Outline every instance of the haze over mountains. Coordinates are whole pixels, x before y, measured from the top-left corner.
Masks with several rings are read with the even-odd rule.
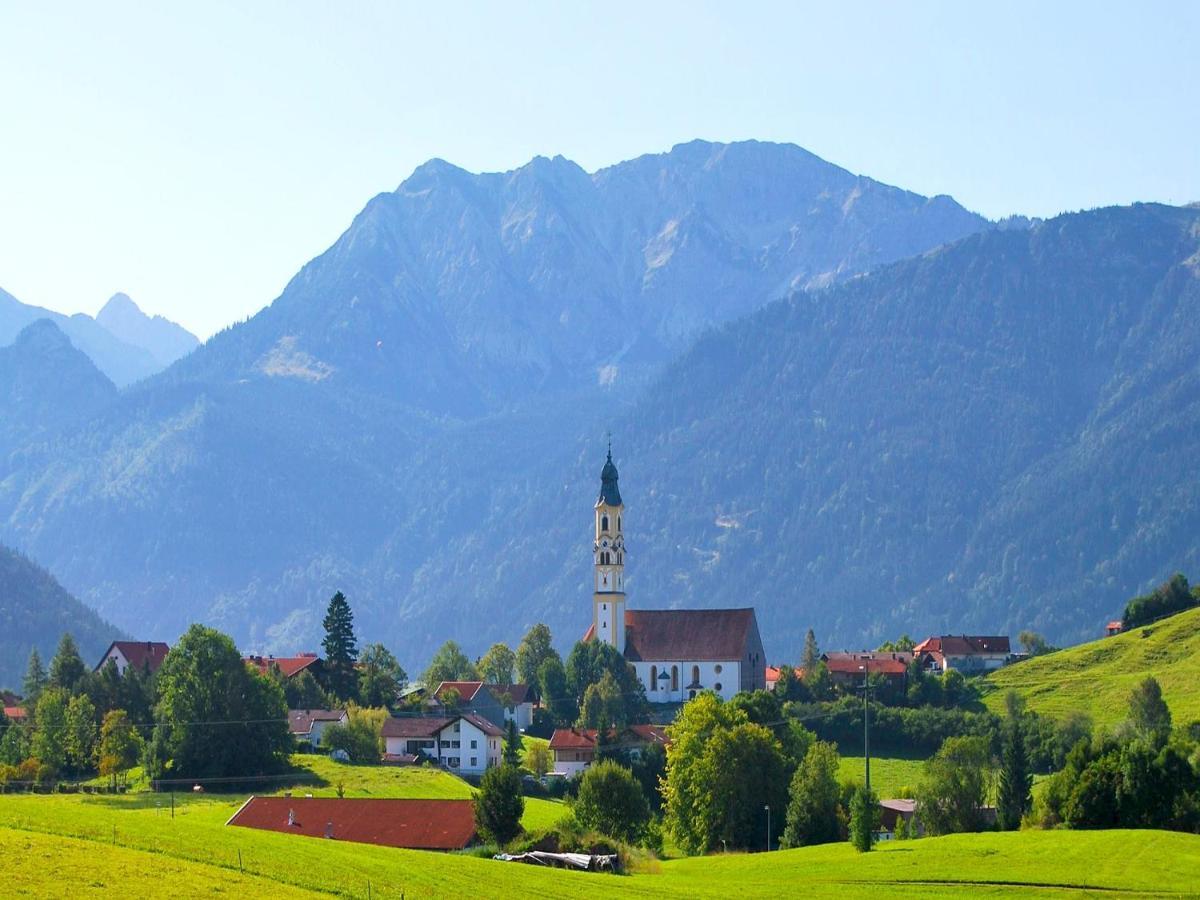
[[[70,316],[23,303],[0,288],[0,347],[11,344],[26,326],[43,318],[54,322],[76,347],[88,356],[102,372],[120,388],[158,372],[199,345],[198,339],[181,327],[159,316],[147,317],[127,295],[119,293],[113,296],[95,319],[81,312]]]
[[[1103,210],[1002,231],[945,197],[928,199],[850,174],[790,145],[692,143],[589,174],[565,159],[538,159],[509,174],[473,175],[436,160],[418,169],[396,192],[375,197],[331,249],[304,267],[274,304],[153,377],[106,399],[84,378],[74,401],[87,413],[10,449],[0,479],[0,538],[28,551],[107,618],[145,638],[171,638],[193,619],[230,630],[247,649],[289,651],[316,646],[323,603],[339,587],[352,599],[362,632],[385,641],[407,662],[453,636],[475,653],[544,619],[564,643],[582,633],[589,620],[590,514],[609,427],[626,503],[631,607],[756,605],[771,658],[792,656],[810,624],[827,645],[860,645],[900,631],[1042,628],[1057,641],[1086,635],[1143,584],[1194,562],[1200,499],[1186,474],[1195,468],[1198,212],[1153,206]],[[44,366],[63,349],[45,336]]]

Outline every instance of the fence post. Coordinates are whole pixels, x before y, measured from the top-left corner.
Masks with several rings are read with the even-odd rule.
[[[244,873],[242,858],[242,853],[239,847],[237,851],[238,856],[239,872]]]

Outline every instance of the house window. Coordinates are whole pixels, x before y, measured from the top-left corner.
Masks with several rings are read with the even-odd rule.
[[[470,760],[470,765],[473,769],[477,767],[477,758],[475,757],[471,757]]]
[[[650,671],[650,677],[649,682],[651,690],[657,690],[658,686],[657,673],[657,666],[652,664]]]
[[[447,764],[449,767],[456,768],[460,766],[460,757],[448,757],[447,760]]]
[[[477,741],[473,739],[472,741],[471,739],[470,745],[471,749],[476,749],[477,747]]]
[[[679,691],[679,679],[678,666],[673,665],[671,672],[671,691]]]

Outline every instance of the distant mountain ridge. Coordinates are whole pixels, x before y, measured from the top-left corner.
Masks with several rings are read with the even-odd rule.
[[[612,428],[628,506],[630,607],[755,605],[771,658],[795,652],[809,624],[827,646],[871,644],[905,630],[1041,628],[1052,641],[1087,635],[1125,598],[1176,568],[1191,570],[1200,499],[1190,485],[1200,319],[1194,313],[1198,212],[1151,205],[1102,210],[998,230],[954,205],[867,183],[792,147],[699,144],[589,175],[563,160],[539,160],[511,173],[478,177],[436,161],[420,168],[396,193],[376,197],[330,250],[303,268],[272,306],[118,397],[108,409],[53,445],[27,448],[0,483],[0,537],[31,551],[104,615],[158,635],[204,619],[259,650],[292,651],[316,644],[322,605],[338,587],[351,597],[360,629],[418,658],[451,636],[475,653],[544,619],[566,643],[588,625],[589,525],[605,430]]]
[[[148,318],[123,294],[116,295],[96,319],[82,313],[67,316],[47,309],[25,304],[0,288],[0,348],[10,344],[25,327],[41,319],[50,320],[71,340],[72,344],[88,356],[102,372],[120,388],[157,373],[197,344],[197,340],[184,329],[160,317]]]

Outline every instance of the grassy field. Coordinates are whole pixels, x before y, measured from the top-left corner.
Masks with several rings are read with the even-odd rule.
[[[1102,891],[1105,897],[1197,896],[1196,872],[1200,872],[1200,837],[1156,832],[1031,832],[962,836],[889,844],[863,857],[844,844],[767,854],[720,856],[664,862],[641,874],[615,876],[553,871],[452,854],[432,854],[312,839],[224,826],[238,802],[231,797],[182,797],[173,819],[149,794],[118,797],[0,795],[0,856],[5,862],[5,895],[71,896],[132,887],[144,896],[159,895],[167,882],[171,893],[185,898],[222,892],[241,895],[379,897],[591,897],[776,897],[802,885],[806,897],[841,898],[879,892],[896,897],[1083,897]]]
[[[871,763],[872,788],[881,799],[900,797],[901,788],[907,787],[915,790],[920,780],[924,762],[924,758],[880,757],[872,756]],[[864,760],[862,756],[850,756],[842,755],[839,773],[839,780],[852,780],[861,783],[864,779]]]
[[[1200,720],[1200,609],[1195,609],[1129,632],[1014,664],[987,676],[981,683],[988,691],[984,702],[994,711],[1003,713],[1005,693],[1013,689],[1025,697],[1031,709],[1057,718],[1077,709],[1090,715],[1097,726],[1112,727],[1125,720],[1129,695],[1137,683],[1150,674],[1159,681],[1176,724]]]

